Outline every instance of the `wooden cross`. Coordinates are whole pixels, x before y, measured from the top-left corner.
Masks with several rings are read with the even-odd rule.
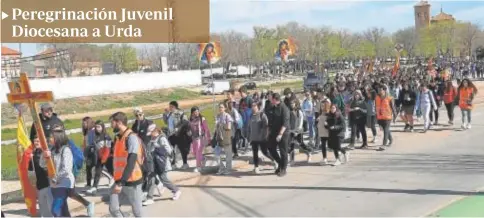
[[[39,140],[40,140],[41,148],[45,151],[49,149],[47,145],[47,141],[43,130],[41,122],[36,105],[36,102],[48,102],[53,101],[53,93],[50,91],[36,92],[32,92],[30,86],[28,78],[25,73],[21,73],[19,81],[11,83],[10,88],[12,93],[7,94],[8,102],[14,104],[27,103],[31,113]],[[47,168],[49,178],[55,178],[55,171],[54,164],[51,157],[46,158]]]

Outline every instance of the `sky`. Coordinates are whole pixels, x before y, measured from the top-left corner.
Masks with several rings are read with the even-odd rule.
[[[257,25],[271,27],[293,21],[312,27],[330,26],[336,29],[344,28],[354,32],[362,31],[370,27],[382,27],[388,32],[394,32],[400,29],[414,25],[414,16],[413,7],[419,0],[413,0],[399,1],[395,0],[377,1],[349,0],[210,0],[210,24],[211,32],[221,32],[231,30],[245,33],[252,37],[253,33],[252,27]],[[438,14],[442,8],[445,13],[451,14],[458,20],[470,21],[484,26],[484,1],[467,1],[463,0],[445,1],[430,0],[432,17]],[[37,54],[40,47],[36,44],[22,44],[22,50],[23,56],[29,56]],[[18,44],[2,44],[18,51]]]

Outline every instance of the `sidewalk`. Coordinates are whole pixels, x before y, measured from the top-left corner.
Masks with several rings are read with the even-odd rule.
[[[7,193],[17,192],[15,198],[13,197],[5,205],[3,201],[2,202],[1,208],[7,217],[24,217],[29,215],[26,209],[25,203],[23,202],[23,198],[19,198],[20,191],[21,187],[19,181],[2,181],[2,196]],[[190,169],[186,170],[176,170],[168,173],[169,178],[176,184],[185,181],[200,177],[203,174],[216,172],[218,166],[215,161],[213,155],[206,155],[207,159],[206,166],[201,174],[192,172],[196,164],[194,159],[190,158],[188,162]],[[76,183],[76,189],[81,195],[85,196],[88,201],[93,202],[97,205],[105,201],[109,201],[108,193],[109,189],[108,184],[109,182],[107,178],[102,177],[100,181],[98,192],[95,196],[84,195],[86,182]],[[245,155],[233,161],[233,168],[239,168],[248,165],[248,162],[252,155]],[[68,199],[69,208],[72,213],[80,211],[85,211],[85,207],[80,203],[71,199]],[[181,161],[178,164],[179,167],[181,165]],[[80,212],[84,214],[87,212]]]

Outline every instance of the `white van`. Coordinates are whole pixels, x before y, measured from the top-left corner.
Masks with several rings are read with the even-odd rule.
[[[207,84],[203,91],[202,89],[202,94],[208,95],[213,94],[223,94],[228,91],[230,90],[230,82],[227,80],[222,80],[218,81],[213,81],[213,86],[212,83]]]

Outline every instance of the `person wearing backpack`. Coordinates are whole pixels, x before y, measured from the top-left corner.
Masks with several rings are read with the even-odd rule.
[[[82,151],[75,144],[71,139],[68,139],[68,145],[71,151],[73,158],[73,163],[72,172],[75,178],[78,176],[81,171],[83,167],[84,161],[84,155]],[[75,188],[75,184],[74,182],[74,187],[70,189],[69,190],[68,197],[82,204],[87,210],[87,214],[90,218],[94,216],[94,203],[89,201],[78,193]],[[62,125],[55,125],[52,128],[53,131],[65,131],[64,126]]]
[[[110,196],[109,209],[110,212],[113,217],[123,217],[120,208],[120,198],[122,197],[128,201],[134,217],[143,217],[142,210],[142,187],[143,179],[142,166],[144,162],[144,155],[146,152],[143,148],[143,144],[139,137],[130,130],[127,126],[128,120],[126,114],[122,112],[116,112],[110,118],[111,126],[114,132],[118,133],[117,139],[113,151],[113,161],[114,171],[113,176],[115,183],[112,188],[112,192]]]
[[[295,147],[298,146],[306,153],[307,157],[308,164],[311,160],[312,154],[311,156],[312,150],[310,147],[305,145],[302,134],[303,134],[303,126],[304,114],[302,110],[298,99],[294,99],[290,101],[290,108],[289,106],[290,114],[290,119],[289,121],[290,125],[288,130],[290,134],[289,143],[290,147],[288,152],[289,156],[289,162],[291,166],[295,166]]]
[[[152,154],[154,161],[154,171],[155,173],[153,179],[156,179],[160,181],[160,185],[153,184],[149,189],[157,188],[160,195],[163,193],[163,186],[170,190],[173,194],[172,200],[178,200],[181,195],[181,192],[178,187],[171,182],[168,177],[167,173],[172,170],[171,165],[170,159],[173,149],[165,135],[159,128],[155,128],[152,130],[150,130],[151,140],[147,147]],[[143,206],[150,205],[154,203],[153,198],[153,191],[148,192],[147,200],[143,202]]]
[[[87,193],[92,195],[96,194],[100,179],[103,173],[109,180],[111,183],[112,178],[110,174],[104,170],[105,165],[108,157],[109,158],[112,141],[110,136],[106,132],[105,126],[103,121],[99,120],[95,124],[95,129],[94,144],[90,145],[90,146],[94,152],[94,172],[95,170],[94,178],[94,182],[92,188],[86,191]],[[92,168],[87,172],[92,174]],[[88,177],[89,181],[92,177],[92,175]],[[87,182],[90,184],[90,181]]]
[[[176,163],[176,147],[180,151],[183,163],[181,169],[185,170],[189,168],[188,161],[188,156],[190,149],[191,137],[186,134],[188,128],[189,130],[188,120],[183,111],[184,110],[179,109],[178,103],[175,101],[169,102],[169,108],[165,108],[165,112],[163,115],[163,119],[165,123],[168,128],[168,139],[170,143],[173,147],[172,162],[172,166],[175,170],[177,168]]]
[[[51,212],[54,217],[71,217],[67,202],[69,196],[70,190],[74,188],[75,180],[73,172],[73,168],[74,162],[72,153],[69,144],[69,140],[64,130],[62,129],[52,129],[50,140],[50,144],[53,145],[53,149],[43,151],[44,158],[41,158],[39,164],[42,168],[47,169],[45,158],[52,158],[55,168],[55,177],[50,180],[51,191],[53,198]]]

